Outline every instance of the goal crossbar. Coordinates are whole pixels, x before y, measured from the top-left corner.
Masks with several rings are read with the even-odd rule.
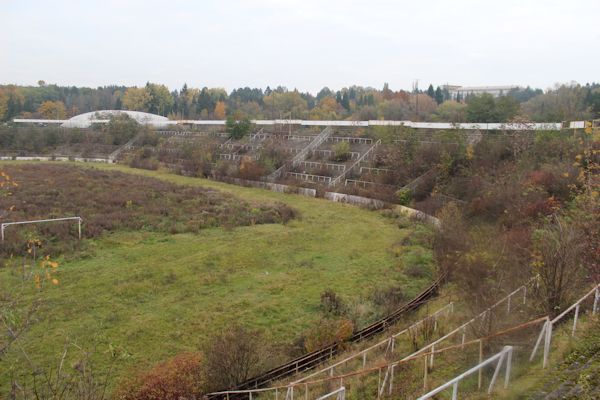
[[[19,225],[39,223],[54,222],[72,220],[78,220],[78,236],[81,240],[81,228],[82,218],[78,216],[76,217],[67,217],[47,219],[36,220],[20,221],[1,223],[0,226],[0,233],[1,241],[4,242],[5,236],[5,231],[6,227],[13,225]]]

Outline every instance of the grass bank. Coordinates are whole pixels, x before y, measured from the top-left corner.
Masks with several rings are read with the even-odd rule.
[[[101,342],[101,350],[110,344],[129,356],[117,364],[117,375],[129,367],[151,364],[180,352],[197,350],[209,336],[231,323],[240,323],[263,331],[273,344],[290,343],[320,319],[320,293],[329,287],[349,302],[361,302],[377,290],[392,285],[400,286],[408,298],[425,287],[432,277],[433,261],[424,227],[405,221],[399,228],[398,221],[375,212],[323,200],[240,187],[202,179],[177,176],[161,171],[134,170],[120,165],[73,164],[73,168],[98,168],[157,178],[181,185],[211,187],[251,202],[281,202],[299,211],[301,217],[284,224],[272,224],[225,228],[202,229],[197,233],[170,234],[157,232],[119,231],[88,240],[88,256],[61,262],[59,269],[60,285],[45,290],[40,319],[20,342],[36,362],[44,366],[56,359],[66,338],[84,346]],[[405,273],[408,267],[422,269],[420,278]],[[7,362],[17,363],[16,357]]]

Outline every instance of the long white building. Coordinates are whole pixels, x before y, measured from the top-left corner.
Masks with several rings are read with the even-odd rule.
[[[464,100],[467,95],[480,95],[486,93],[490,94],[495,97],[507,94],[511,90],[521,88],[517,85],[493,86],[459,86],[447,85],[446,87],[448,90],[452,99],[456,99],[459,97]]]

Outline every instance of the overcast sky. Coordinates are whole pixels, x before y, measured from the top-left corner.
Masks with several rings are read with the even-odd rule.
[[[324,86],[335,89],[354,84],[380,88],[387,81],[394,90],[411,88],[413,80],[419,78],[421,89],[429,84],[488,85],[518,84],[546,88],[557,82],[577,81],[582,83],[600,80],[600,0],[537,1],[531,0],[415,0],[411,1],[293,0],[188,0],[101,0],[66,1],[0,0],[0,83],[35,85],[40,78],[48,83],[94,87],[112,84],[143,85],[148,81],[167,84],[171,89],[180,88],[184,82],[193,87],[223,87],[228,90],[242,86],[261,87],[281,85],[315,93]]]

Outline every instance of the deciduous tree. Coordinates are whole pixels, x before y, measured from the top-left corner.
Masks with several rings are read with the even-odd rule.
[[[150,95],[148,91],[144,88],[139,88],[133,87],[126,90],[122,102],[125,109],[139,111],[148,111],[148,104],[150,100]]]
[[[43,118],[50,119],[62,119],[66,118],[66,109],[64,103],[61,101],[44,101],[40,106],[37,111]]]
[[[214,111],[214,118],[217,119],[221,120],[225,119],[226,113],[226,106],[224,102],[222,101],[218,101],[215,106]]]

